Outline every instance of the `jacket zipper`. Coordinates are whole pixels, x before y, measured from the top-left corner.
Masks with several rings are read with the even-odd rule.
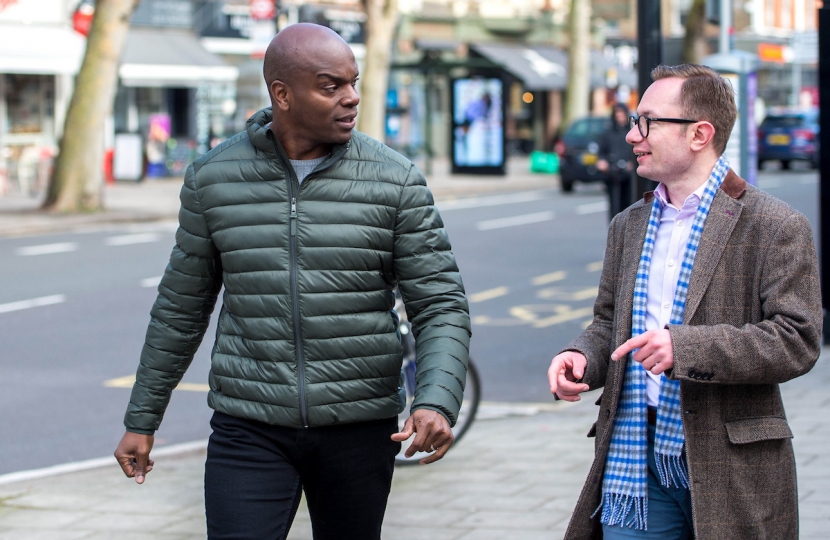
[[[293,188],[294,173],[289,171],[288,190],[290,205],[289,223],[290,241],[290,283],[291,287],[294,333],[298,374],[298,390],[299,394],[301,423],[305,428],[309,427],[306,397],[305,378],[305,369],[302,343],[297,276],[297,259],[296,238],[298,217],[297,212],[297,199],[294,195]]]
[[[309,427],[305,379],[305,368],[302,344],[297,276],[297,255],[296,238],[298,217],[297,210],[297,198],[294,194],[294,184],[296,176],[287,157],[281,152],[273,134],[269,129],[267,136],[271,141],[275,152],[282,162],[285,169],[288,174],[288,197],[290,202],[289,225],[290,239],[289,243],[290,263],[290,282],[292,302],[292,311],[296,352],[296,359],[298,370],[298,387],[300,410],[300,419],[304,428]],[[331,158],[324,163],[319,165],[312,172],[325,168],[332,162]],[[338,152],[337,159],[347,151],[350,145],[346,144],[344,148]],[[297,182],[298,196],[302,186]]]

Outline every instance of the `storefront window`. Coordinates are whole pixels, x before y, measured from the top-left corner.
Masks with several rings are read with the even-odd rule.
[[[52,129],[54,113],[54,76],[11,74],[5,74],[5,90],[7,114],[7,123],[5,132],[11,134],[28,134],[49,133]]]

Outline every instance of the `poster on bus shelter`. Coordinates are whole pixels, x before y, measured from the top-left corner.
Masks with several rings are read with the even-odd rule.
[[[452,125],[452,173],[465,173],[505,175],[504,149],[505,145],[504,120],[504,86],[501,79],[493,77],[454,78],[452,85],[453,120]]]

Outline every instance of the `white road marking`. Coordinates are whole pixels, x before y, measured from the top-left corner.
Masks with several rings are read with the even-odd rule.
[[[601,271],[603,267],[603,261],[596,261],[598,262],[589,263],[585,268],[587,272],[594,272]]]
[[[547,198],[545,192],[522,192],[513,194],[481,197],[439,201],[435,205],[443,212],[451,210],[462,209],[476,208],[535,201]]]
[[[115,464],[114,457],[110,456],[63,464],[37,469],[17,472],[0,475],[0,485],[8,484],[87,470],[107,467],[112,468]],[[204,450],[207,446],[208,439],[197,441],[166,446],[155,446],[152,453],[154,458],[170,456]]]
[[[474,303],[481,302],[503,296],[508,294],[509,290],[506,286],[499,287],[483,291],[468,296],[469,303]]]
[[[593,313],[593,307],[588,307],[577,309],[565,304],[550,304],[552,305],[530,306],[516,306],[510,309],[510,315],[527,323],[536,328],[543,328],[587,317]],[[539,316],[547,313],[552,313],[552,315],[547,317],[542,318]]]
[[[105,245],[110,246],[115,246],[130,245],[134,244],[156,242],[162,237],[156,233],[149,232],[147,233],[141,233],[122,235],[109,237],[105,239]]]
[[[477,223],[477,229],[482,231],[523,225],[553,220],[554,218],[554,211],[541,212],[491,220],[483,221]]]
[[[153,288],[158,286],[163,276],[157,276],[155,277],[147,278],[140,281],[140,286],[143,288]]]
[[[601,201],[599,202],[586,204],[577,206],[575,212],[579,215],[584,215],[593,213],[606,212],[609,207],[609,203],[606,201]]]
[[[59,294],[20,301],[2,304],[0,304],[0,313],[5,313],[43,306],[51,305],[66,302],[66,295]]]
[[[32,256],[50,254],[76,251],[78,248],[78,244],[73,242],[46,244],[21,247],[16,250],[17,254],[21,256]]]
[[[551,397],[551,402],[535,403],[505,403],[482,401],[479,406],[476,421],[483,421],[514,416],[531,416],[544,412],[557,412],[577,405],[566,401],[554,401]],[[25,481],[100,468],[111,468],[115,466],[114,458],[110,455],[104,457],[63,464],[37,469],[16,472],[0,475],[0,485],[5,485]],[[168,457],[177,455],[204,451],[207,447],[208,439],[165,446],[154,446],[152,453],[153,458]]]
[[[542,285],[566,279],[568,273],[564,271],[557,271],[555,272],[539,276],[532,278],[531,283],[535,286]]]

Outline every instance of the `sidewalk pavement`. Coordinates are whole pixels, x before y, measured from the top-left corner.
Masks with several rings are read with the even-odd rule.
[[[480,417],[463,440],[440,462],[427,466],[405,466],[396,469],[382,536],[391,540],[545,540],[561,538],[592,459],[593,440],[584,437],[596,415],[594,391],[577,404],[559,403],[506,407],[483,405]],[[0,540],[187,540],[205,537],[202,482],[205,455],[202,443],[197,450],[168,456],[155,455],[156,467],[142,487],[123,476],[112,457],[109,465],[71,473],[9,483],[0,476]],[[807,375],[781,386],[794,441],[798,472],[802,540],[826,539],[830,525],[830,452],[830,416],[826,412],[830,402],[830,348],[825,348],[815,368]],[[301,506],[288,540],[311,540],[310,524],[305,506]],[[546,359],[540,359],[539,384],[545,384]]]
[[[37,211],[43,198],[13,193],[0,196],[0,237],[11,237],[69,231],[106,225],[145,222],[176,219],[179,207],[179,193],[183,179],[179,178],[147,179],[140,182],[118,182],[104,187],[104,203],[106,208],[103,212],[69,215]],[[507,160],[507,175],[500,176],[451,175],[449,163],[446,159],[434,159],[428,168],[425,163],[418,163],[422,171],[428,171],[427,182],[436,200],[443,200],[509,192],[559,188],[559,176],[554,174],[536,174],[530,172],[529,157],[517,156]]]

